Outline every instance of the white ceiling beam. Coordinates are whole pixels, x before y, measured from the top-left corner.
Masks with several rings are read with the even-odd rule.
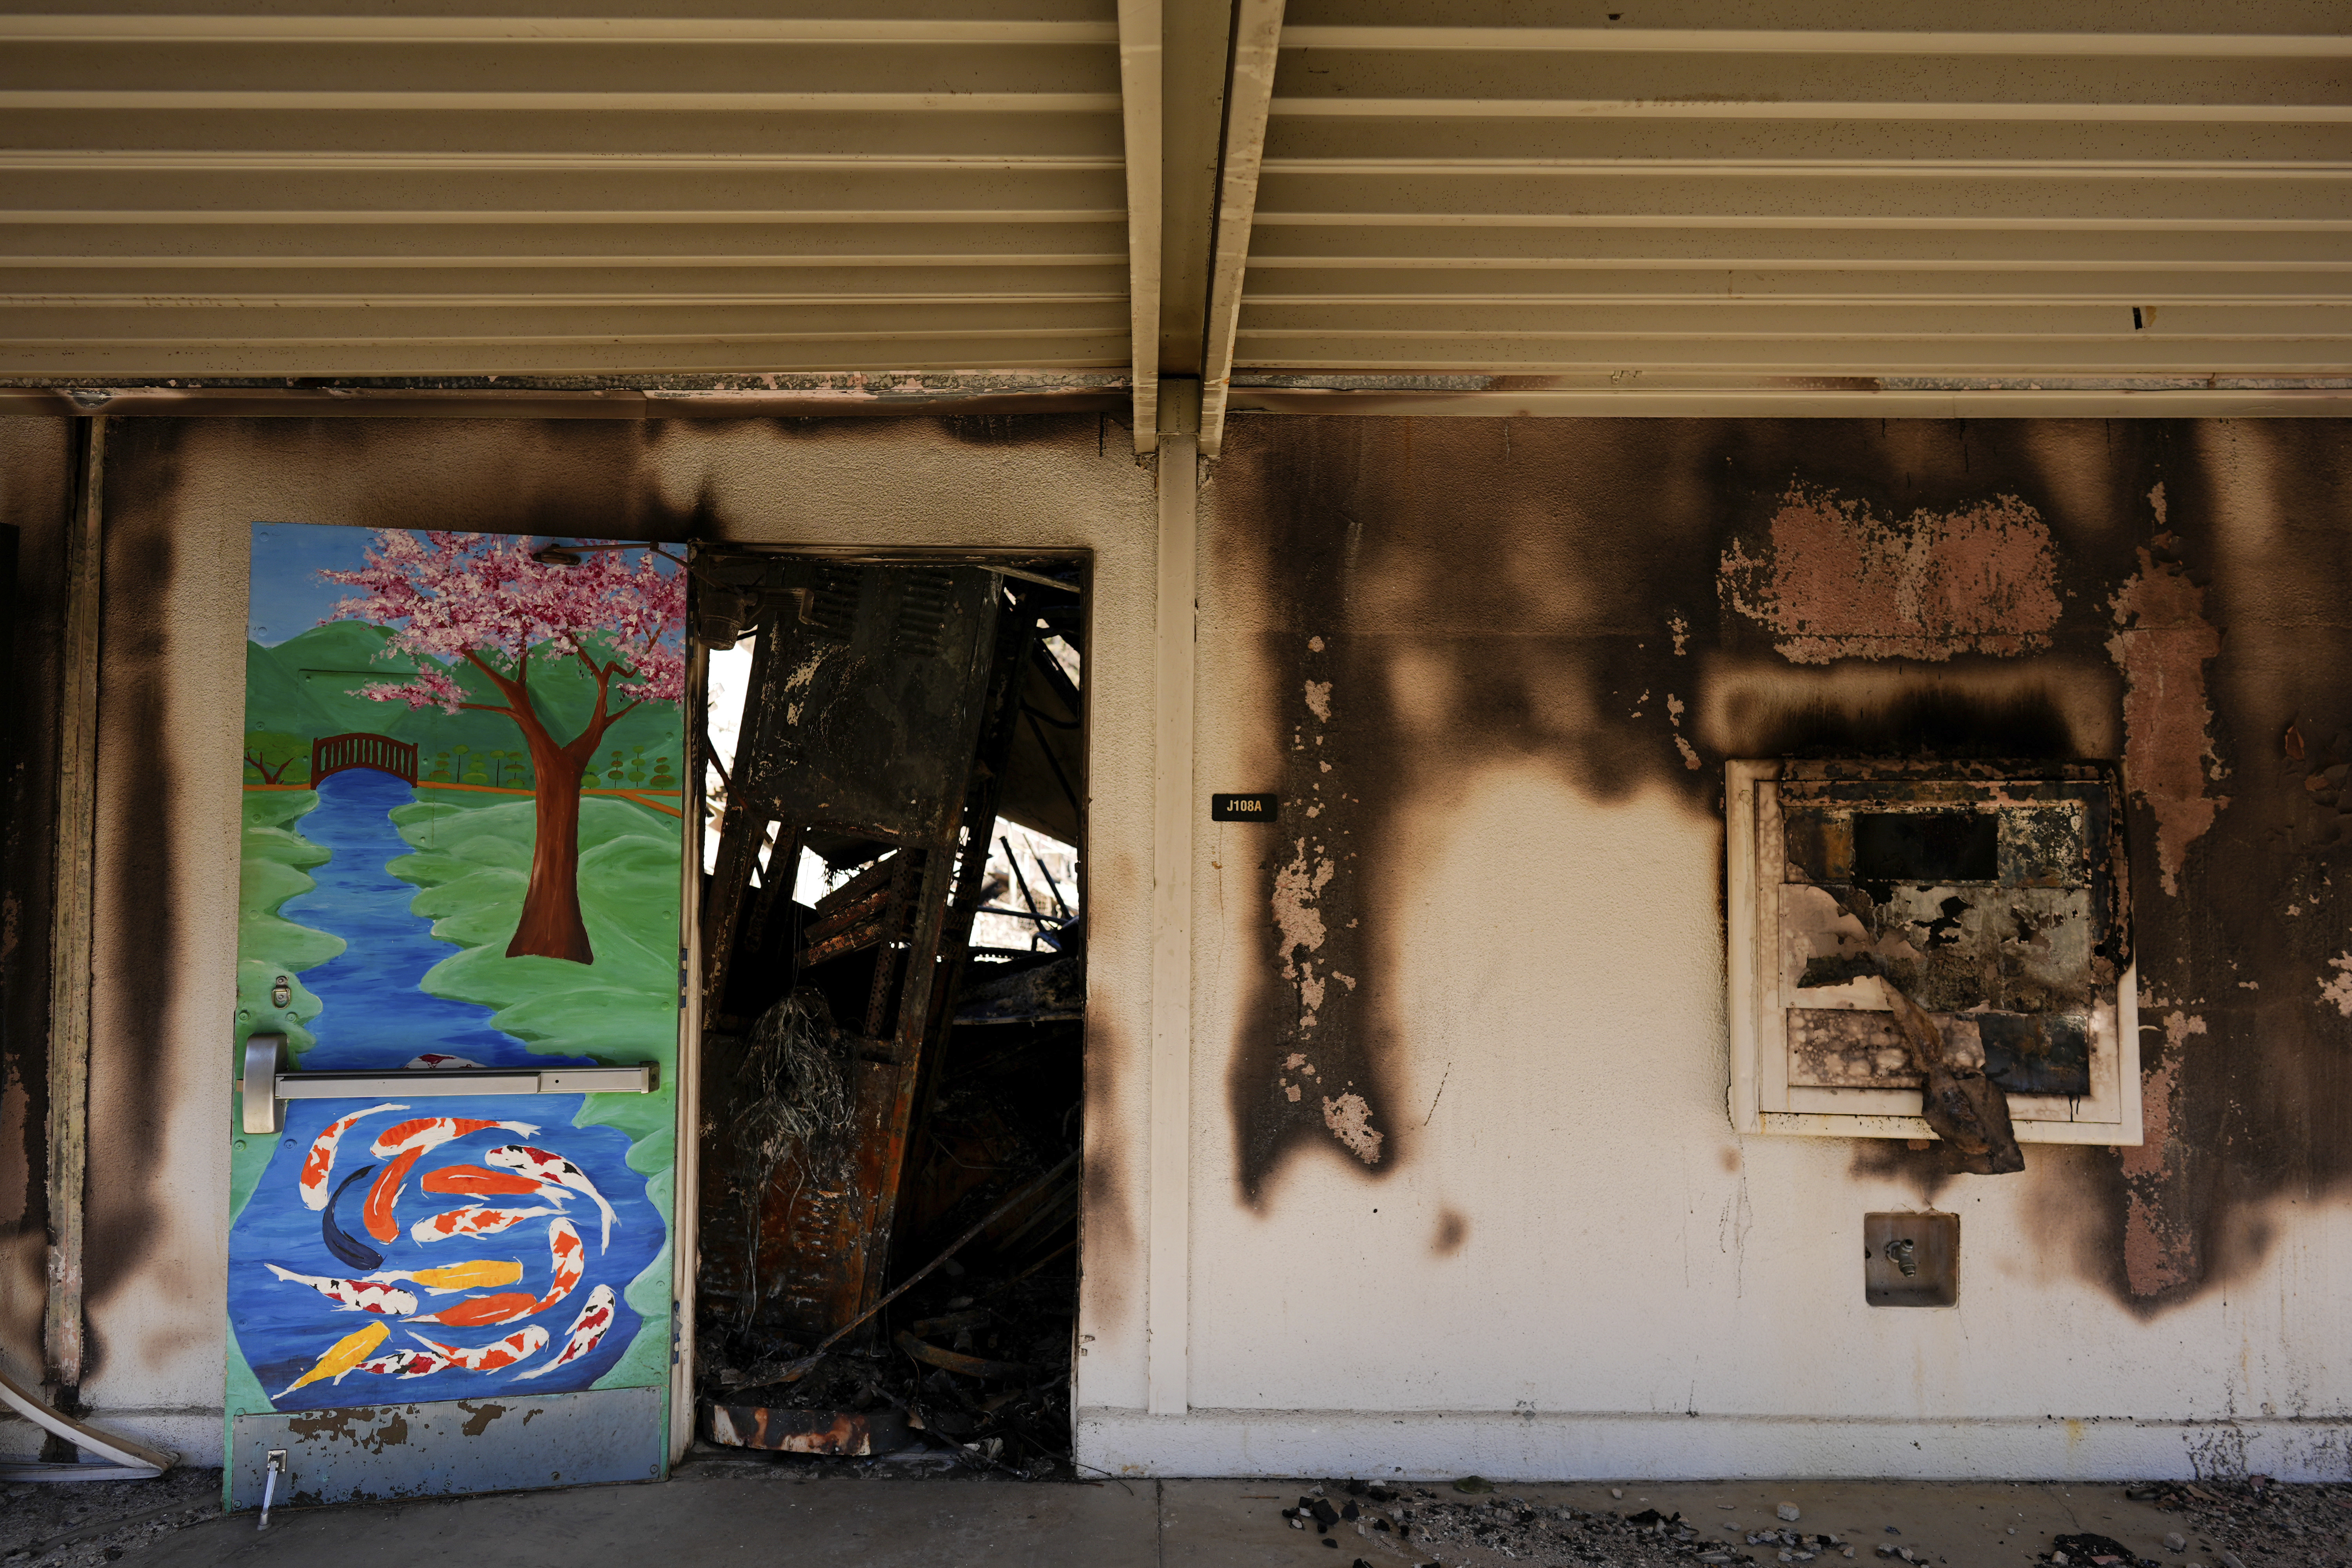
[[[1284,0],[1239,0],[1234,19],[1214,247],[1209,280],[1202,385],[1201,452],[1211,458],[1219,454],[1240,309],[1283,21]]]
[[[1159,366],[1160,376],[1196,384],[1204,367],[1209,277],[1213,256],[1234,0],[1183,0],[1163,10],[1164,45],[1161,104],[1163,168]],[[1197,426],[1188,422],[1198,406],[1197,385],[1185,392],[1183,432],[1196,435]]]
[[[1160,298],[1162,237],[1162,0],[1118,0],[1118,32],[1127,185],[1134,448],[1139,455],[1157,448]]]

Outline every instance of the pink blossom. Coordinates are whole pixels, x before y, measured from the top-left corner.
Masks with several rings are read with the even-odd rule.
[[[683,700],[686,668],[682,637],[687,584],[676,563],[653,552],[599,552],[584,555],[576,566],[536,562],[524,538],[439,531],[380,530],[361,569],[321,572],[322,578],[360,591],[338,603],[327,619],[360,619],[391,630],[383,657],[406,656],[421,667],[418,674],[404,681],[370,683],[357,696],[453,712],[468,704],[455,668],[470,657],[509,679],[527,682],[530,668],[574,658],[631,700],[677,703]]]

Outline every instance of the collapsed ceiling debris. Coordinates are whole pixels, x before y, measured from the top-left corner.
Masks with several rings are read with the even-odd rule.
[[[1032,836],[1075,847],[1083,830],[1082,619],[1078,566],[861,563],[789,555],[709,555],[698,563],[698,637],[715,647],[755,638],[735,754],[709,758],[724,809],[703,895],[703,1140],[697,1371],[704,1435],[718,1442],[801,1453],[881,1453],[925,1432],[976,1463],[1043,1474],[1067,1457],[1069,1338],[1075,1310],[1084,931],[1076,849],[1057,878]],[[1034,933],[1027,947],[974,946],[973,923],[984,911]]]

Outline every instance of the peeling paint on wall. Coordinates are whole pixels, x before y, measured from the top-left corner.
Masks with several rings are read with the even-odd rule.
[[[2325,832],[2352,768],[2351,552],[2335,522],[2352,503],[2352,445],[2343,422],[1518,421],[1507,454],[1498,426],[1468,420],[1240,418],[1230,430],[1212,501],[1211,572],[1256,605],[1251,686],[1276,711],[1265,745],[1287,795],[1330,776],[1314,829],[1353,849],[1319,897],[1327,965],[1362,978],[1353,1006],[1328,987],[1309,1057],[1320,1077],[1283,1069],[1300,994],[1267,940],[1244,963],[1228,1081],[1244,1203],[1259,1209],[1280,1159],[1310,1147],[1344,1153],[1319,1111],[1353,1085],[1377,1110],[1385,1073],[1426,1104],[1470,1017],[1438,1022],[1397,986],[1412,876],[1385,858],[1403,823],[1429,815],[1484,769],[1538,765],[1597,805],[1664,788],[1711,826],[1721,824],[1720,766],[1727,756],[2086,760],[2124,763],[2139,983],[2210,1032],[2158,1052],[2159,1014],[2146,1012],[2150,1152],[2032,1147],[2028,1177],[2055,1215],[2032,1244],[2136,1318],[2170,1310],[2260,1267],[2289,1206],[2352,1197],[2352,834]],[[1493,946],[1501,973],[1543,960],[1534,881],[1527,901],[1446,911]],[[1859,1143],[1839,1181],[1967,1186],[1938,1150]],[[1245,907],[1262,922],[1277,878],[1297,863],[1299,822],[1245,853],[1260,863]],[[1416,1173],[1427,1141],[1471,1135],[1415,1115],[1408,1142],[1389,1122],[1378,1173]],[[1323,773],[1295,744],[1308,682],[1334,680]],[[1454,1075],[1525,1072],[1547,1042],[1497,1037]],[[2254,736],[2270,761],[2292,724],[2309,753],[2262,771],[2233,747]],[[1586,1170],[1571,1151],[1545,1154],[1549,1181]],[[1646,1054],[1721,1048],[1689,1038],[1644,1042]]]
[[[1844,658],[1947,660],[1965,652],[2012,657],[2045,647],[2061,614],[2050,531],[2033,506],[2007,494],[1947,512],[1920,508],[1898,521],[1818,485],[1791,482],[1769,524],[1769,542],[1754,556],[1736,538],[1722,557],[1721,592],[1724,607],[1778,633],[1777,651],[1794,663],[1822,664]]]
[[[2143,1079],[2145,1143],[2118,1151],[2127,1191],[2123,1257],[2128,1289],[2137,1297],[2155,1297],[2197,1280],[2200,1273],[2195,1236],[2178,1206],[2167,1203],[2167,1186],[2179,1177],[2183,1151],[2178,1140],[2183,1107],[2177,1101],[2187,1040],[2209,1032],[2203,1019],[2175,1009],[2164,1018],[2166,1062]]]
[[[2334,976],[2321,975],[2318,980],[2323,998],[2336,1006],[2341,1016],[2352,1019],[2352,952],[2329,960],[2329,966],[2336,971]]]
[[[1352,780],[1358,756],[1371,742],[1354,717],[1373,705],[1350,702],[1349,668],[1367,651],[1344,638],[1313,632],[1284,637],[1282,657],[1296,671],[1279,689],[1290,694],[1281,709],[1281,816],[1275,829],[1241,828],[1232,844],[1262,847],[1263,898],[1272,960],[1255,1001],[1259,1026],[1246,1070],[1237,1069],[1230,1081],[1234,1110],[1244,1130],[1244,1190],[1255,1199],[1287,1152],[1320,1145],[1359,1171],[1379,1169],[1391,1152],[1392,1132],[1381,1125],[1387,1090],[1364,1026],[1366,998],[1359,999],[1363,934],[1360,914],[1362,892]]]
[[[2210,735],[2204,665],[2221,653],[2221,636],[2203,616],[2204,592],[2170,552],[2179,542],[2170,533],[2158,532],[2152,547],[2138,551],[2139,571],[2112,598],[2116,631],[2107,647],[2128,681],[2124,701],[2126,778],[2131,793],[2155,813],[2163,889],[2177,895],[2179,875],[2189,846],[2205,834],[2227,799],[2207,795],[2208,777],[2221,773]],[[2147,496],[2160,529],[2166,521],[2165,488],[2159,482]]]
[[[1340,1090],[1319,1096],[1322,1124],[1339,1143],[1368,1167],[1380,1163],[1385,1134],[1373,1125],[1373,1106],[1344,1074],[1327,1079],[1313,1055],[1333,983],[1352,993],[1357,980],[1332,968],[1324,952],[1330,935],[1320,903],[1340,867],[1322,829],[1314,826],[1292,838],[1291,856],[1275,874],[1269,903],[1280,977],[1297,996],[1295,1017],[1286,1037],[1298,1047],[1286,1056],[1284,1069]],[[1315,772],[1300,810],[1311,826],[1342,795],[1333,763],[1324,752],[1331,737],[1324,728],[1333,721],[1333,679],[1307,679],[1300,683],[1307,721],[1293,731],[1290,748],[1302,763],[1311,760]],[[1301,1104],[1304,1086],[1286,1076],[1276,1083],[1285,1105]],[[1328,651],[1320,636],[1307,639],[1310,658]]]
[[[1324,1122],[1337,1139],[1367,1165],[1378,1165],[1384,1135],[1370,1125],[1371,1109],[1361,1096],[1352,1091],[1321,1100]]]

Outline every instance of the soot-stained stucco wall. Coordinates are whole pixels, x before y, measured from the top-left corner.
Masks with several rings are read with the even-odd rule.
[[[1129,1058],[1146,1034],[1152,519],[1151,483],[1101,419],[1085,416],[710,421],[649,425],[527,420],[122,419],[110,430],[99,837],[100,893],[88,1268],[90,1350],[85,1396],[118,1429],[205,1459],[219,1455],[230,1059],[247,542],[254,521],[815,545],[1080,550],[1092,559],[1090,908],[1087,1250],[1080,1381],[1097,1403],[1140,1403],[1139,1178],[1142,1072]]]
[[[2345,672],[2352,581],[2352,435],[2340,422],[1718,422],[1238,419],[1210,484],[1203,616],[1251,645],[1201,721],[1264,731],[1248,776],[1206,785],[1280,790],[1286,817],[1255,865],[1216,864],[1254,950],[1223,959],[1238,992],[1223,1089],[1232,1160],[1217,1176],[1247,1211],[1274,1214],[1285,1173],[1301,1160],[1354,1170],[1370,1191],[1423,1157],[1428,1081],[1402,1102],[1417,999],[1401,993],[1413,869],[1394,850],[1431,792],[1487,765],[1536,770],[1591,804],[1665,796],[1717,832],[1726,758],[1810,754],[2116,758],[2125,766],[2137,931],[2147,1142],[2121,1151],[2028,1146],[2024,1191],[2050,1215],[2043,1258],[2137,1315],[2221,1289],[2256,1268],[2295,1207],[2352,1202],[2352,907],[2335,881],[2352,856],[2352,679]],[[1847,1146],[1856,1181],[1898,1177],[1926,1203],[1951,1187],[1940,1151],[1861,1141]],[[1539,932],[1548,912],[1539,863],[1517,901],[1442,912],[1469,940]],[[1424,1244],[1443,1258],[1480,1223],[1469,1205],[1439,1215]],[[1510,1041],[1453,1073],[1516,1071]],[[1649,1039],[1632,1049],[1720,1054],[1718,1041]],[[1613,962],[1638,973],[1657,962],[1629,934]],[[1721,985],[1717,975],[1658,971],[1657,986]],[[1577,1152],[1561,1149],[1546,1178],[1575,1181]]]

